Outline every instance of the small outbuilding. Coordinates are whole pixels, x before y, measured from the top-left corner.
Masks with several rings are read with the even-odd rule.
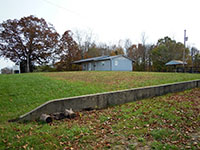
[[[167,66],[173,66],[174,67],[174,71],[176,72],[178,72],[176,71],[181,72],[179,67],[178,69],[177,66],[181,66],[184,65],[182,64],[187,65],[187,63],[179,60],[172,60],[165,64]],[[183,71],[183,68],[180,69]]]
[[[177,60],[173,60],[169,62],[164,65],[168,66],[172,65],[170,66],[177,65],[183,65],[183,61]],[[188,64],[186,63],[185,61],[184,65]]]
[[[104,56],[96,57],[74,61],[73,64],[77,64],[82,65],[82,70],[85,71],[132,71],[133,65],[133,60],[123,55],[117,55],[115,56]]]

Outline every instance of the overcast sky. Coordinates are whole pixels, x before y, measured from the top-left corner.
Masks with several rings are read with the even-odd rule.
[[[9,19],[19,19],[25,16],[34,15],[40,18],[44,18],[47,22],[52,23],[57,31],[62,34],[67,30],[71,30],[73,31],[77,29],[82,30],[91,30],[96,35],[96,39],[98,42],[117,43],[120,39],[123,40],[129,38],[135,45],[141,41],[141,34],[144,32],[147,38],[146,43],[152,44],[156,43],[158,39],[168,36],[177,41],[183,43],[184,30],[187,30],[188,41],[187,46],[194,46],[200,50],[200,22],[199,18],[200,14],[200,0],[1,0],[0,11],[0,23]],[[0,69],[8,64],[9,66],[13,65],[0,58]]]

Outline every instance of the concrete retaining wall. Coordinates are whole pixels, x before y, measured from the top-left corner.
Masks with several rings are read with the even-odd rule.
[[[67,109],[71,108],[75,111],[80,111],[88,109],[99,109],[106,108],[110,106],[122,104],[142,99],[147,98],[151,98],[151,97],[163,95],[169,93],[178,92],[193,88],[200,87],[200,80],[192,80],[194,81],[181,82],[170,84],[166,84],[155,86],[151,86],[139,88],[135,88],[126,90],[122,90],[113,92],[108,92],[104,93],[87,95],[74,97],[59,99],[49,101],[40,106],[33,110],[21,116],[20,116],[19,120],[23,121],[28,120],[34,120],[39,118],[41,114],[45,113],[49,114],[57,112],[61,112]]]

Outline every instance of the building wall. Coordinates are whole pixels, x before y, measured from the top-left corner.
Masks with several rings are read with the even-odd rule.
[[[112,60],[112,70],[115,71],[132,71],[132,61],[122,56],[114,58]]]
[[[96,71],[94,70],[99,71],[110,71],[111,69],[110,68],[111,64],[110,66],[110,60],[104,60],[106,61],[91,62],[87,63],[83,63],[82,66],[82,70],[85,71]]]
[[[110,60],[104,60],[106,61],[101,61],[95,62],[95,70],[100,71],[110,71],[111,70],[110,65],[111,67],[110,62]]]
[[[116,57],[110,60],[99,61],[95,62],[91,62],[83,63],[82,66],[82,70],[85,71],[94,71],[92,70],[101,71],[113,71],[111,70],[116,71],[132,71],[132,61],[122,56],[118,56],[120,57]]]
[[[85,71],[91,71],[92,70],[91,63],[82,63],[82,70]]]
[[[82,66],[82,71],[86,71],[87,69],[87,63],[83,63],[81,64]]]

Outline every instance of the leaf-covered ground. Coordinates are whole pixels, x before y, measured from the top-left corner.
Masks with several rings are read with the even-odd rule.
[[[71,120],[67,119],[60,121],[55,121],[50,124],[46,124],[34,122],[25,124],[13,123],[6,123],[6,126],[0,126],[0,149],[161,149],[159,150],[166,149],[200,149],[200,88],[194,89],[178,93],[153,98],[112,107],[102,110],[95,110],[77,113],[77,117]]]
[[[50,73],[17,74],[13,75],[0,75],[0,149],[91,149],[138,149],[142,148],[167,149],[198,149],[199,147],[199,106],[200,89],[196,89],[177,94],[173,94],[166,96],[131,103],[102,110],[96,110],[88,112],[84,112],[78,113],[76,118],[72,120],[55,121],[51,124],[46,124],[35,122],[31,122],[23,124],[7,121],[13,119],[31,110],[49,100],[66,97],[76,96],[131,88],[169,83],[189,80],[200,79],[200,74],[163,73],[123,72],[107,72],[72,72]]]

